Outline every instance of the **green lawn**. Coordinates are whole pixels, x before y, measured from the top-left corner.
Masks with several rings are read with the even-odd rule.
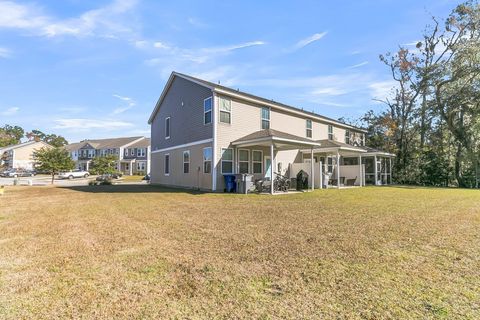
[[[171,318],[206,319],[219,318],[424,319],[480,319],[480,192],[474,190],[380,187],[320,191],[285,196],[200,194],[143,186],[113,186],[65,188],[43,187],[10,187],[0,199],[0,319],[112,318],[151,319]]]

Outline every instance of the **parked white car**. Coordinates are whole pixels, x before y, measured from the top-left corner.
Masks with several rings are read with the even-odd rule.
[[[77,169],[79,170],[74,170],[65,172],[61,172],[58,174],[58,178],[63,179],[85,178],[86,178],[90,175],[88,171]]]

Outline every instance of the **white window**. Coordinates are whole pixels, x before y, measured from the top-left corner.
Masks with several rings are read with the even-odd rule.
[[[222,148],[221,165],[221,173],[224,174],[229,174],[233,173],[233,149],[229,148]]]
[[[239,149],[238,152],[239,169],[239,173],[249,173],[249,150]]]
[[[327,172],[329,173],[333,173],[333,157],[330,157],[330,155],[327,159]]]
[[[210,124],[212,121],[212,97],[210,97],[204,100],[204,124]]]
[[[133,149],[130,149],[130,155],[133,156],[135,155],[135,149],[131,148]]]
[[[365,134],[362,133],[361,136],[360,145],[363,146],[365,145]]]
[[[345,142],[346,144],[350,144],[350,132],[351,131],[347,130],[345,132]]]
[[[262,129],[269,129],[270,127],[270,109],[267,107],[262,107],[261,112],[261,121],[262,121],[261,125]]]
[[[137,157],[144,157],[145,155],[145,149],[143,148],[138,148],[137,151]]]
[[[332,125],[328,125],[328,138],[329,140],[333,140],[333,127]]]
[[[219,121],[223,123],[227,123],[230,124],[231,122],[231,100],[229,99],[223,98],[219,98],[219,105],[220,117]]]
[[[312,138],[312,120],[308,119],[306,121],[306,137],[311,138]]]
[[[206,173],[211,173],[212,157],[212,148],[210,147],[208,147],[203,149],[203,172]]]
[[[165,139],[169,139],[170,137],[170,117],[167,117],[165,120]]]
[[[170,171],[170,165],[169,167],[170,162],[169,159],[170,161],[170,156],[169,154],[165,154],[164,163],[164,173],[165,175],[169,175]]]
[[[262,162],[263,157],[263,153],[262,151],[254,150],[252,151],[252,155],[253,173],[256,174],[262,174],[263,172],[263,160]]]
[[[128,150],[126,147],[124,150],[124,156],[128,156]]]
[[[189,173],[190,161],[190,151],[188,150],[183,152],[183,172],[185,173]]]
[[[137,162],[137,170],[140,171],[145,171],[145,162]]]

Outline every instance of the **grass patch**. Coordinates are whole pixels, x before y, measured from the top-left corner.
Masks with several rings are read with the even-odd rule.
[[[218,318],[427,319],[480,319],[480,192],[473,190],[418,188],[373,187],[357,189],[327,190],[282,196],[206,194],[192,191],[172,190],[146,185],[59,188],[51,187],[10,187],[0,201],[0,319],[87,318]]]

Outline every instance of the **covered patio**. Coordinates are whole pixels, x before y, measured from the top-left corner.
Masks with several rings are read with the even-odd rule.
[[[315,166],[319,165],[324,173],[322,187],[335,187],[339,188],[344,187],[372,185],[386,185],[392,183],[392,159],[395,155],[374,149],[362,146],[355,146],[337,141],[327,140],[322,140],[318,141],[321,146],[313,150],[314,156]],[[311,150],[302,148],[303,162],[309,162],[311,157]]]
[[[310,189],[314,189],[315,185],[314,170],[314,160],[313,162],[314,149],[320,147],[320,143],[309,139],[286,133],[271,129],[266,129],[252,133],[234,141],[232,145],[235,149],[236,158],[235,163],[235,173],[243,173],[240,167],[242,160],[238,155],[242,148],[248,148],[252,149],[265,150],[268,155],[263,155],[262,163],[265,164],[262,171],[263,176],[270,180],[270,193],[274,195],[274,179],[276,174],[283,172],[282,164],[284,160],[289,163],[294,161],[294,158],[298,156],[298,149],[306,149],[310,150],[311,160],[311,164],[310,173],[311,179],[309,179]]]

